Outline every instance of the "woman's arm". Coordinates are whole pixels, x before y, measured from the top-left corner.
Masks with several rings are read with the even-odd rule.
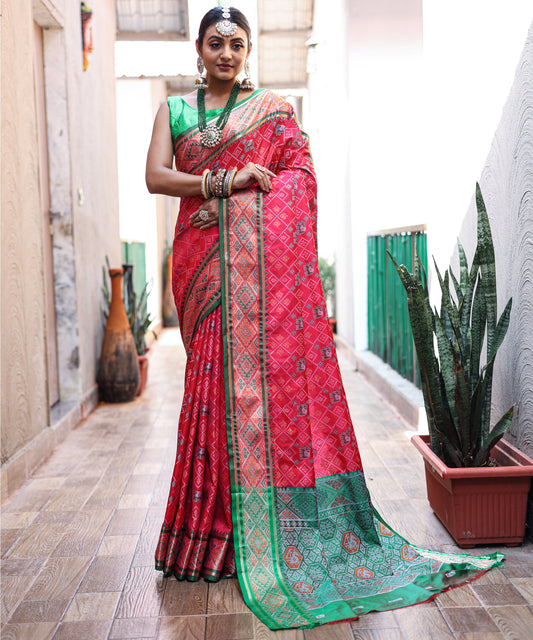
[[[177,197],[188,196],[201,196],[201,185],[202,177],[176,171],[172,168],[173,156],[173,147],[169,119],[169,105],[165,102],[160,106],[155,119],[150,146],[148,151],[146,167],[146,182],[149,192]]]

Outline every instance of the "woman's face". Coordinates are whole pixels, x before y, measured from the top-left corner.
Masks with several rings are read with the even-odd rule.
[[[207,28],[201,49],[197,43],[198,54],[203,58],[207,73],[208,79],[213,78],[230,81],[234,79],[242,70],[251,49],[248,45],[247,33],[239,26],[236,31],[232,36],[221,36],[216,27],[216,23]]]

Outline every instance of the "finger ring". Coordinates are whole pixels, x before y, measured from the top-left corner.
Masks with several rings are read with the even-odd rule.
[[[208,210],[200,210],[199,213],[199,217],[202,221],[206,222],[205,221],[209,220],[209,214]]]
[[[260,165],[256,163],[255,162],[255,167],[261,172],[265,172],[265,168]]]

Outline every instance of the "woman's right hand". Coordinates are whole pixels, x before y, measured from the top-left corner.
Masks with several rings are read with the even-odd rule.
[[[272,189],[272,181],[271,179],[276,177],[276,174],[259,164],[250,162],[237,172],[233,182],[233,189],[244,189],[256,183],[258,184],[261,190],[267,193]]]

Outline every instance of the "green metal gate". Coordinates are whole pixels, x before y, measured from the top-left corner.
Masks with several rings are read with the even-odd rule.
[[[427,272],[427,238],[425,225],[407,227],[374,232],[367,234],[368,312],[368,341],[369,349],[403,376],[420,386],[416,357],[409,320],[405,290],[386,252],[389,251],[399,264],[404,264],[412,273],[416,250]]]

